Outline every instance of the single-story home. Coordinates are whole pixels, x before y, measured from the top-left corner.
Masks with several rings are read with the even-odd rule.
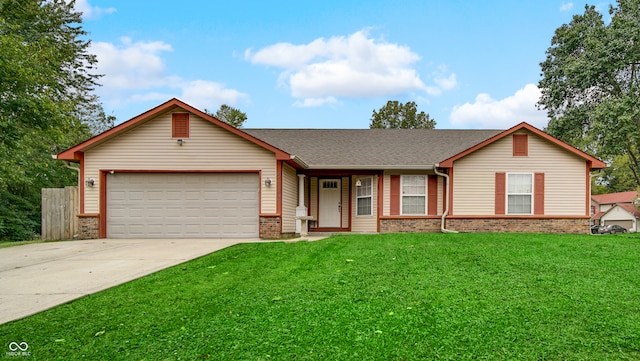
[[[172,99],[107,131],[58,154],[57,159],[78,164],[80,197],[80,238],[200,238],[247,237],[278,238],[307,232],[345,232],[368,233],[446,231],[588,233],[590,217],[590,176],[592,170],[606,167],[602,161],[563,142],[526,123],[521,123],[507,130],[373,129],[237,129],[177,99]]]
[[[617,224],[627,229],[631,232],[638,232],[638,221],[640,218],[640,210],[637,208],[640,198],[637,191],[628,191],[622,192],[594,195],[592,197],[592,215],[591,222],[595,225],[605,225]]]

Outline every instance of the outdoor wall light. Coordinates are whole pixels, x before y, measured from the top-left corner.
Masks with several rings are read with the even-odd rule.
[[[87,186],[92,187],[93,187],[95,183],[95,179],[91,178],[87,178],[85,182]]]
[[[355,184],[356,187],[361,187],[362,185],[361,181],[362,180],[358,179]]]
[[[269,178],[267,178],[264,182],[264,183],[266,187],[270,187],[272,183],[272,180]]]
[[[181,146],[183,145],[184,141],[184,139],[180,138],[178,140],[177,138],[177,143]]]

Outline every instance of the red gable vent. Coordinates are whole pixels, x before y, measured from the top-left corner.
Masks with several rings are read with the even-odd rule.
[[[514,134],[513,137],[513,156],[527,156],[528,154],[528,135],[526,134]]]
[[[189,113],[172,113],[172,138],[189,138]]]

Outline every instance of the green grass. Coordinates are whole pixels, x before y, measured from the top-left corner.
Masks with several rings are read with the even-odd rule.
[[[18,321],[0,325],[0,342],[26,341],[33,360],[364,360],[640,360],[640,239],[629,236],[572,236],[517,234],[388,234],[337,236],[317,242],[242,244]]]
[[[44,243],[56,242],[67,241],[72,241],[70,240],[49,240],[33,239],[35,240],[14,241],[10,241],[0,240],[0,248],[4,248],[13,247],[31,244]]]

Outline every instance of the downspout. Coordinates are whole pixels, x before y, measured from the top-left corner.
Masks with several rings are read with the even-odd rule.
[[[439,166],[439,163],[436,163],[433,168],[436,175],[441,176],[445,178],[446,190],[445,205],[445,209],[442,216],[441,221],[441,232],[444,233],[460,233],[453,230],[446,229],[445,226],[446,216],[448,216],[450,204],[449,206],[450,192],[450,187],[449,176],[445,173],[443,173],[438,170]]]
[[[65,161],[65,167],[66,167],[73,170],[77,172],[78,176],[77,175],[78,183],[78,189],[80,189],[80,181],[81,183],[80,176],[80,169],[75,167],[73,167],[70,165],[70,161]]]

